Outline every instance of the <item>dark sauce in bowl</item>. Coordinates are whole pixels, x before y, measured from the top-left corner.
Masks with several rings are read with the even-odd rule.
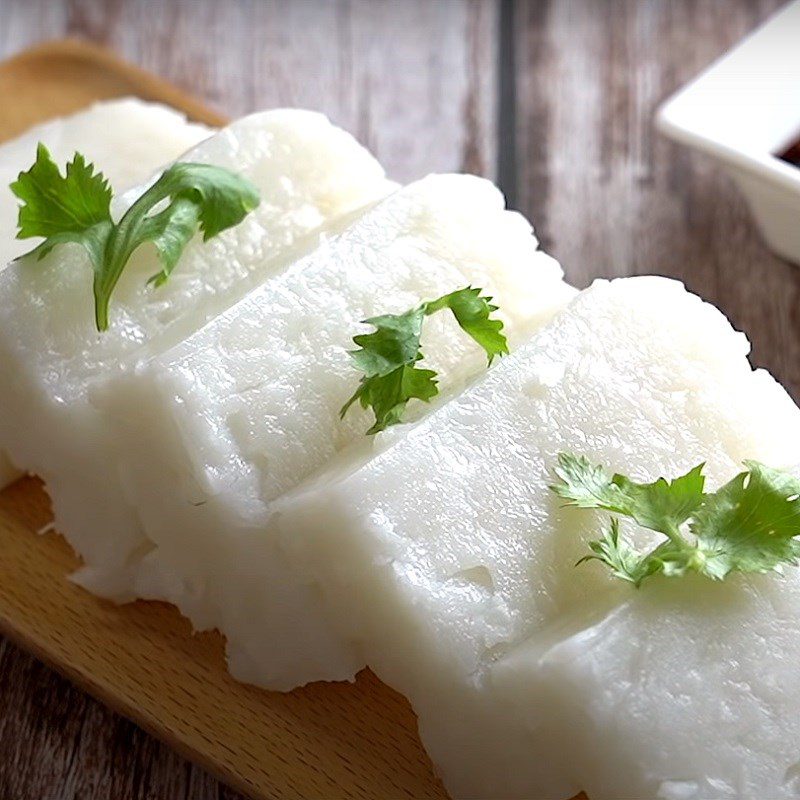
[[[777,154],[777,157],[786,162],[798,167],[800,167],[800,140],[799,138],[782,151]]]

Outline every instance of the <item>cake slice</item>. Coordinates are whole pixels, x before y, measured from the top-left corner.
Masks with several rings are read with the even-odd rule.
[[[319,114],[295,109],[258,113],[234,122],[187,153],[181,160],[223,166],[249,179],[261,192],[261,204],[238,225],[204,244],[198,235],[189,244],[166,285],[154,288],[146,280],[161,269],[153,246],[139,247],[123,274],[112,301],[111,330],[98,334],[94,321],[91,265],[84,250],[76,245],[59,246],[45,260],[23,259],[0,272],[0,359],[6,378],[0,382],[0,445],[18,467],[42,477],[53,500],[56,524],[82,556],[122,567],[142,543],[136,510],[126,505],[110,455],[118,439],[91,406],[89,399],[96,381],[120,379],[136,358],[163,351],[193,333],[289,262],[316,247],[320,239],[393,189],[377,161],[351,137]],[[141,187],[120,198],[117,214],[141,194]]]
[[[342,419],[339,412],[361,378],[351,361],[352,335],[365,332],[364,318],[404,311],[469,284],[482,289],[498,305],[513,350],[575,293],[563,281],[559,264],[538,249],[529,224],[517,213],[506,211],[501,193],[489,181],[465,175],[436,175],[403,188],[365,214],[349,228],[282,272],[178,347],[144,363],[124,381],[111,381],[95,393],[94,401],[124,434],[119,467],[131,506],[136,506],[151,545],[134,577],[132,595],[171,600],[200,628],[218,628],[227,636],[230,668],[235,677],[274,688],[289,688],[312,680],[350,678],[362,664],[347,644],[333,634],[317,599],[276,549],[272,522],[273,502],[352,445],[369,452],[377,440],[392,440],[403,434],[394,428],[370,438],[371,414],[354,406]],[[486,354],[448,315],[429,316],[423,331],[423,366],[437,370],[442,401],[486,370]],[[104,562],[92,562],[80,577],[86,586],[113,596],[116,586],[107,584]],[[430,406],[415,400],[408,407],[410,419],[430,411]],[[399,496],[405,492],[403,475],[390,482]]]
[[[8,186],[34,161],[38,142],[44,143],[58,163],[65,163],[78,149],[106,175],[114,186],[128,188],[146,180],[165,162],[173,159],[210,135],[212,130],[202,125],[189,123],[182,114],[162,105],[129,98],[96,103],[85,110],[34,126],[17,138],[0,145],[0,271],[15,258],[32,248],[31,242],[16,239],[17,201]],[[0,489],[20,475],[0,451]]]
[[[637,591],[597,564],[574,566],[605,521],[595,512],[566,509],[549,488],[560,451],[576,453],[639,480],[680,475],[704,460],[711,486],[731,478],[749,457],[779,468],[800,460],[800,413],[786,393],[766,372],[752,370],[747,360],[748,344],[719,311],[665,278],[641,277],[597,282],[581,293],[528,343],[504,359],[479,382],[367,458],[355,452],[275,504],[275,516],[288,562],[304,576],[338,634],[377,675],[409,698],[417,714],[422,738],[453,797],[569,798],[584,788],[580,766],[593,748],[600,755],[615,751],[607,729],[626,727],[626,681],[641,668],[631,738],[650,713],[645,706],[650,679],[647,649],[637,657],[637,626],[629,625],[614,639],[628,638],[619,669],[611,667],[616,650],[604,637],[614,619],[599,623],[597,659],[575,647],[561,651],[547,684],[538,665],[539,654],[591,624],[634,595]],[[564,673],[576,693],[574,707],[602,708],[587,736],[580,736],[579,722],[561,729],[564,706],[554,691]],[[672,746],[666,723],[655,721],[664,753]],[[629,759],[603,763],[605,776],[628,767]],[[703,733],[719,744],[726,731],[709,724]],[[621,681],[608,688],[601,674],[606,665]],[[643,546],[651,541],[642,529],[626,532]],[[643,748],[636,753],[643,771],[650,765]],[[642,786],[619,775],[616,786]]]
[[[800,624],[800,578],[795,567],[787,567],[785,575],[736,576],[719,584],[699,577],[651,580],[612,613],[544,652],[522,652],[500,670],[502,686],[518,707],[538,716],[528,701],[530,672],[537,672],[545,678],[541,691],[559,715],[559,742],[572,753],[571,768],[577,782],[593,800],[762,800],[791,800],[800,790]]]

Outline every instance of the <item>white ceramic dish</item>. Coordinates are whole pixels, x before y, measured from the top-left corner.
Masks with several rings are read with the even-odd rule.
[[[669,137],[709,154],[724,164],[744,194],[767,244],[780,255],[800,265],[800,167],[781,159],[779,155],[800,138],[800,0],[794,0],[665,103],[657,112],[657,127]]]

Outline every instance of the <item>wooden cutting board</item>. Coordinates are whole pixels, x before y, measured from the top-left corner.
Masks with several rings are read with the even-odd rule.
[[[271,693],[234,682],[225,671],[222,638],[215,634],[192,635],[189,625],[171,606],[140,602],[121,608],[92,597],[66,580],[78,563],[65,542],[54,532],[37,535],[52,520],[46,493],[38,480],[26,478],[0,493],[0,631],[88,691],[233,786],[255,798],[446,798],[446,793],[436,777],[416,734],[416,720],[407,702],[365,670],[354,684],[318,684],[287,694]],[[11,138],[38,121],[79,109],[95,100],[130,95],[171,104],[195,120],[218,126],[224,119],[172,86],[98,48],[66,40],[43,45],[0,64],[0,140]]]

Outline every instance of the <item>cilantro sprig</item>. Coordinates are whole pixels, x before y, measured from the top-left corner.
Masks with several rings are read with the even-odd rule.
[[[439,393],[435,371],[416,366],[423,357],[420,340],[424,318],[439,311],[449,309],[462,329],[483,348],[490,366],[494,358],[509,353],[502,321],[490,316],[499,308],[491,303],[492,298],[481,295],[482,289],[468,286],[422,304],[404,313],[381,315],[363,321],[376,327],[376,332],[354,336],[352,341],[361,348],[350,353],[356,367],[364,373],[357,389],[342,408],[340,414],[342,418],[357,400],[364,409],[371,407],[375,416],[375,422],[366,434],[371,435],[400,422],[410,399],[417,399],[427,402]]]
[[[746,469],[715,492],[704,492],[703,463],[672,481],[661,478],[652,483],[636,483],[621,474],[610,474],[603,466],[594,466],[585,458],[562,453],[554,471],[558,482],[550,488],[571,506],[605,510],[613,513],[609,528],[600,539],[589,543],[590,552],[577,563],[596,560],[606,564],[615,576],[639,586],[647,578],[656,574],[677,577],[694,572],[715,580],[722,580],[732,572],[761,573],[781,569],[783,565],[797,565],[800,554],[800,480],[786,471],[770,468],[756,461],[744,461]],[[662,533],[667,539],[647,553],[639,552],[621,538],[618,516],[629,517],[641,526]]]
[[[112,191],[105,177],[78,152],[67,165],[63,176],[44,145],[39,143],[34,165],[9,187],[22,202],[19,209],[17,238],[45,237],[44,241],[23,257],[34,255],[39,261],[58,245],[70,242],[82,245],[88,252],[94,271],[95,324],[100,332],[108,329],[111,296],[133,252],[148,240],[155,245],[163,268],[147,282],[159,286],[168,279],[189,241],[199,228],[205,241],[242,221],[260,202],[258,190],[248,181],[225,169],[210,165],[180,162],[169,167],[153,185],[136,200],[117,223],[111,217]],[[164,200],[166,205],[156,210]]]

